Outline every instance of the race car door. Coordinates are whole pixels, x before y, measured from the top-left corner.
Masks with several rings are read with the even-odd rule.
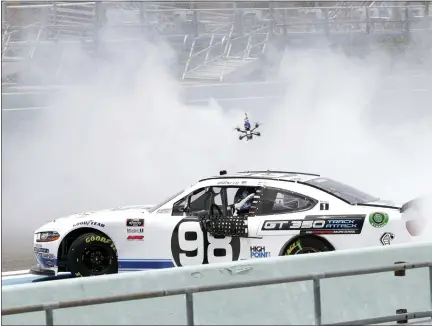
[[[258,201],[254,217],[249,218],[248,222],[250,238],[248,240],[251,253],[251,258],[259,258],[263,255],[260,252],[268,253],[263,257],[275,256],[279,255],[282,246],[292,237],[300,233],[300,229],[293,222],[297,220],[300,221],[304,220],[306,211],[313,209],[316,205],[317,201],[310,197],[281,188],[266,186],[262,188],[259,201]]]
[[[174,262],[178,266],[198,265],[211,263],[235,261],[241,257],[242,248],[247,247],[247,239],[242,237],[220,236],[213,236],[203,228],[202,218],[207,216],[231,217],[233,212],[233,207],[230,206],[227,197],[227,189],[232,187],[217,185],[197,189],[189,195],[174,203],[172,213],[175,216],[184,216],[177,224],[174,228],[172,237],[171,248]]]

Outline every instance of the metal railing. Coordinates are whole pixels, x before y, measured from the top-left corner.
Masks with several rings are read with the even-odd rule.
[[[432,317],[432,261],[427,262],[411,263],[397,262],[393,265],[388,265],[380,267],[348,270],[344,271],[323,273],[315,273],[303,276],[273,278],[265,280],[234,282],[227,284],[196,286],[185,288],[166,290],[151,291],[139,293],[87,299],[32,305],[21,307],[2,309],[2,316],[13,315],[34,312],[45,311],[46,325],[50,326],[54,325],[54,316],[53,311],[59,309],[79,307],[137,300],[163,297],[179,295],[185,295],[186,303],[186,311],[187,325],[194,325],[194,307],[193,294],[197,293],[262,286],[307,281],[313,281],[314,313],[315,325],[355,325],[376,324],[413,319]],[[395,272],[395,276],[404,276],[407,269],[429,268],[429,289],[431,301],[431,308],[426,311],[420,311],[408,313],[398,313],[394,315],[378,317],[327,324],[322,324],[321,289],[320,280],[325,279],[374,274],[386,272]]]
[[[270,35],[270,31],[271,27],[267,26],[263,26],[265,27],[260,27],[250,32],[245,35],[240,36],[231,40],[229,50],[228,48],[227,57],[233,57],[245,59],[250,58],[252,53],[254,49],[258,49],[258,52],[251,56],[256,57],[260,57],[265,51],[265,47],[269,39]],[[231,55],[231,49],[233,44],[237,41],[241,41],[243,40],[247,40],[246,44],[243,49],[238,50]],[[262,38],[256,42],[254,42],[257,38]]]
[[[266,46],[269,40],[270,34],[270,26],[266,26],[253,31],[252,31],[246,35],[238,37],[234,39],[230,40],[227,52],[225,55],[225,59],[223,69],[220,76],[220,81],[223,80],[227,72],[227,66],[229,58],[237,59],[241,59],[243,62],[247,60],[253,59],[257,59],[262,56],[265,52]],[[239,50],[231,55],[232,47],[237,41],[242,46],[241,41],[247,37],[247,42],[245,48]],[[254,43],[254,36],[261,36],[264,35],[264,39]],[[254,49],[259,50],[251,58],[251,54]]]
[[[197,37],[193,40],[182,77],[183,80],[188,72],[198,68],[200,64],[206,64],[210,61],[212,61],[219,57],[225,53],[228,45],[229,40],[232,36],[234,30],[235,24],[230,24],[225,26],[222,26],[214,30],[210,33],[204,34]],[[220,32],[227,29],[229,29],[225,36],[223,36],[220,40],[215,42],[216,32]],[[203,47],[203,43],[208,40],[210,41],[207,47]],[[191,68],[190,66],[195,62],[198,62]],[[216,54],[213,53],[217,50]]]
[[[282,24],[288,26],[306,25],[313,24],[321,25],[326,22],[331,24],[346,25],[352,23],[366,23],[366,19],[372,19],[374,23],[390,23],[389,19],[391,15],[400,17],[394,20],[402,21],[406,19],[405,11],[408,11],[409,19],[415,20],[431,17],[431,4],[425,1],[423,5],[387,6],[365,3],[358,3],[348,6],[326,7],[305,7],[299,8],[283,7],[283,2],[275,2],[273,7],[256,9],[252,8],[204,8],[185,8],[171,7],[167,8],[150,3],[138,7],[134,6],[126,10],[130,13],[135,14],[137,19],[133,23],[124,21],[124,25],[139,28],[144,25],[165,24],[176,19],[185,23],[192,23],[202,26],[201,30],[205,33],[209,33],[217,27],[232,23],[251,28],[259,23],[273,21],[278,25]],[[19,28],[36,23],[46,26],[53,25],[48,21],[57,15],[55,11],[60,10],[57,16],[62,17],[62,12],[78,8],[85,9],[99,6],[103,13],[117,10],[118,4],[103,2],[82,2],[76,3],[40,4],[29,5],[9,4],[5,6],[5,10],[14,12],[6,15],[5,21],[11,26]],[[94,24],[111,25],[112,22],[103,19],[102,14],[98,23],[96,17]],[[176,27],[178,33],[190,34],[191,30],[183,27]],[[72,28],[77,26],[76,21],[66,25]],[[84,21],[91,22],[91,16]]]
[[[251,5],[236,5],[228,3],[221,4],[215,1],[203,3],[185,2],[174,3],[170,6],[150,2],[137,4],[127,2],[117,3],[102,1],[103,2],[49,3],[19,4],[15,2],[2,2],[2,7],[7,13],[3,15],[2,30],[2,60],[22,61],[50,51],[50,46],[55,43],[60,47],[59,55],[61,55],[63,44],[72,43],[85,44],[88,52],[105,51],[97,44],[102,43],[136,42],[141,39],[146,31],[156,31],[160,37],[169,37],[168,41],[175,46],[183,46],[180,61],[185,64],[182,76],[201,65],[227,57],[227,52],[232,53],[233,44],[232,40],[242,36],[245,40],[258,25],[269,25],[271,35],[298,35],[321,34],[326,35],[349,34],[404,34],[421,30],[432,31],[432,2],[425,2],[421,5],[392,6],[365,2],[350,6],[322,7],[286,7],[284,2],[276,2],[262,8],[255,8]],[[127,11],[127,19],[120,14],[109,20],[107,14],[117,11]],[[124,33],[99,33],[105,28],[118,31],[124,30]],[[251,46],[253,52],[265,47],[265,41],[258,45]]]
[[[227,71],[227,67],[230,59],[236,59],[236,66],[241,61],[246,62],[246,60],[259,58],[265,51],[266,45],[269,40],[270,34],[270,27],[268,26],[255,28],[244,34],[233,38],[235,31],[235,25],[233,24],[230,29],[228,34],[219,41],[214,43],[215,35],[212,33],[209,43],[207,47],[199,50],[198,52],[194,52],[195,40],[192,45],[190,53],[183,72],[182,79],[184,80],[187,76],[187,74],[198,70],[202,68],[210,66],[214,63],[223,62],[222,68],[219,72],[219,80],[222,81]],[[205,35],[195,39],[202,39]],[[195,65],[191,66],[191,62],[195,62]]]

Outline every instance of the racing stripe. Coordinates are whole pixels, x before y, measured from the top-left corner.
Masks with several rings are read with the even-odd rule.
[[[119,269],[157,269],[170,268],[175,267],[175,266],[171,260],[153,260],[133,259],[122,259],[124,260],[119,260]]]

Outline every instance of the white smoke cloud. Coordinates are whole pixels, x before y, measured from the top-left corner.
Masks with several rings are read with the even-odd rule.
[[[284,101],[275,108],[266,107],[250,116],[251,122],[259,120],[265,123],[261,128],[262,136],[248,143],[240,142],[232,128],[242,122],[244,111],[225,111],[213,100],[206,106],[186,106],[181,100],[181,86],[172,72],[174,53],[166,43],[143,41],[132,44],[111,44],[111,57],[96,60],[89,57],[78,46],[60,49],[65,59],[63,68],[68,81],[86,87],[66,88],[49,100],[52,109],[42,112],[30,131],[7,136],[3,161],[3,231],[11,234],[4,239],[5,248],[16,248],[23,244],[31,256],[32,231],[42,224],[64,214],[123,205],[154,204],[175,192],[210,174],[217,174],[220,169],[235,171],[253,169],[271,169],[316,172],[333,177],[382,197],[404,202],[429,190],[432,179],[431,112],[423,112],[421,119],[415,116],[419,112],[410,107],[396,105],[408,97],[423,96],[409,91],[411,79],[402,69],[393,68],[402,79],[401,87],[394,93],[395,105],[391,108],[383,102],[390,97],[380,89],[387,83],[386,75],[390,67],[390,58],[382,53],[375,53],[365,59],[349,57],[336,49],[324,48],[313,50],[286,50],[278,77],[291,82]],[[412,69],[406,62],[404,70]]]

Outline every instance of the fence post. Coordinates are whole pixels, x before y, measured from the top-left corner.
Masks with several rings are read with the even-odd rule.
[[[198,37],[199,33],[199,15],[198,8],[197,4],[193,2],[192,4],[191,2],[192,16],[193,34],[194,38]]]
[[[397,309],[396,312],[397,316],[399,314],[406,314],[408,312],[407,309]],[[408,316],[405,320],[401,320],[397,321],[397,324],[407,324],[408,322]]]
[[[410,34],[411,28],[410,16],[409,11],[409,7],[406,6],[405,9],[405,32],[408,36]]]
[[[193,294],[189,292],[187,292],[186,295],[186,306],[187,324],[189,326],[193,326],[194,324],[194,317],[193,298]]]
[[[46,320],[46,325],[48,326],[52,326],[54,325],[53,318],[53,310],[50,308],[49,308],[45,310]]]
[[[432,307],[432,267],[427,268],[429,269],[429,283],[430,295],[431,309]]]
[[[405,269],[401,269],[399,270],[395,270],[394,272],[394,276],[401,277],[405,276],[406,274],[406,273]],[[407,262],[399,261],[397,262],[393,263],[395,264],[404,264]]]
[[[4,0],[1,4],[2,20],[2,21],[6,22],[8,21],[7,18],[8,18],[7,11],[7,5],[5,1]]]
[[[371,33],[371,23],[370,18],[369,7],[367,6],[365,6],[365,13],[366,29],[366,33],[369,34]]]
[[[316,278],[314,280],[313,278],[313,283],[314,303],[314,309],[315,321],[315,325],[320,325],[322,324],[321,303],[320,279]]]
[[[148,3],[144,2],[140,2],[139,17],[140,15],[141,33],[145,35],[146,29],[145,27],[148,22],[147,11],[148,7]]]
[[[330,26],[329,9],[327,8],[323,8],[321,9],[324,17],[324,27],[325,35],[328,36],[329,36],[330,32]]]
[[[95,52],[99,54],[100,47],[101,41],[100,36],[101,38],[101,31],[105,18],[104,20],[103,15],[107,14],[105,12],[105,8],[101,7],[104,5],[100,2],[95,2],[95,15],[93,31],[93,43]]]
[[[269,4],[269,9],[270,19],[269,26],[268,24],[270,34],[273,35],[276,33],[276,27],[275,14],[275,10],[276,4],[274,1],[270,1]]]

